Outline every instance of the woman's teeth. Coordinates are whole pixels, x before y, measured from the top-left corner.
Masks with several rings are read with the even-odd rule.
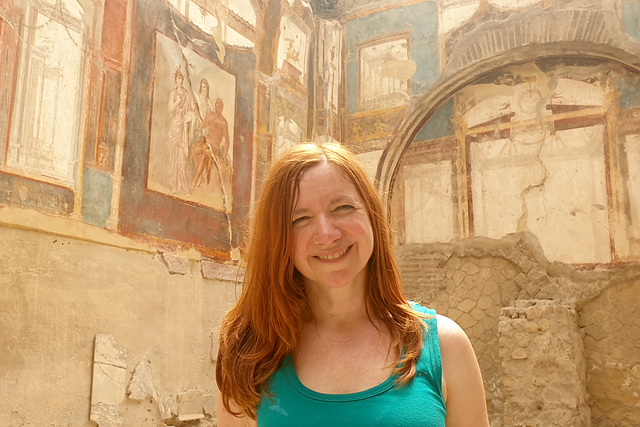
[[[331,255],[325,256],[319,256],[320,259],[325,260],[333,260],[338,258],[345,254],[349,248],[345,248],[345,249],[341,251]]]

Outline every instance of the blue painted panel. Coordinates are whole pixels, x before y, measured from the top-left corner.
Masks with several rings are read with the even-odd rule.
[[[635,0],[631,1],[627,0],[622,2],[622,11],[624,26],[625,31],[630,35],[638,42],[640,43],[640,1]]]
[[[82,214],[83,220],[88,223],[102,227],[104,227],[110,214],[112,191],[112,182],[109,173],[89,168],[85,168],[83,174]]]
[[[452,97],[436,111],[419,131],[414,139],[416,141],[423,141],[435,139],[453,135],[455,134],[455,129],[451,119],[454,115],[454,99]]]
[[[640,107],[640,77],[636,76],[620,76],[616,82],[618,91],[620,94],[618,101],[619,108]]]
[[[438,28],[438,16],[435,2],[425,2],[412,5],[403,6],[354,19],[346,22],[346,62],[347,112],[351,114],[357,112],[358,69],[357,62],[358,45],[362,42],[387,35],[410,31],[411,58],[417,63],[417,70],[412,79],[411,95],[423,94],[437,78],[439,73]]]

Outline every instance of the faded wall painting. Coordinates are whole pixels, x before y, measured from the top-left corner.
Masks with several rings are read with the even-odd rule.
[[[381,78],[384,71],[380,68],[386,62],[384,73],[387,77],[396,76],[401,82],[411,79],[408,87],[410,95],[423,94],[436,79],[440,70],[438,40],[438,12],[436,2],[429,2],[409,4],[385,10],[377,9],[370,14],[356,15],[345,23],[346,35],[345,44],[346,54],[345,73],[346,103],[347,113],[351,114],[363,111],[359,95],[363,78],[361,74],[363,70],[359,63],[362,58],[362,50],[384,42],[386,45],[364,51],[365,58],[381,62],[374,64]],[[388,53],[381,58],[378,53],[384,50]],[[406,46],[402,44],[401,38],[407,42]],[[392,106],[384,104],[385,109]],[[391,92],[390,88],[384,91]]]
[[[227,260],[238,255],[243,236],[241,227],[247,215],[251,198],[253,154],[253,123],[256,56],[251,50],[226,45],[223,56],[215,38],[196,27],[164,0],[139,0],[136,5],[127,106],[126,139],[124,146],[122,191],[120,210],[120,226],[122,233],[193,245],[208,256]]]
[[[410,79],[416,70],[416,62],[409,59],[409,38],[407,36],[376,41],[361,47],[359,51],[359,84],[358,99],[360,111],[384,108],[390,108],[406,104],[410,97]]]
[[[368,12],[358,13],[345,20],[343,87],[342,94],[347,115],[344,122],[344,142],[354,151],[363,152],[381,148],[401,121],[410,98],[425,92],[436,79],[440,71],[440,51],[438,45],[438,2],[426,1],[422,2],[410,2],[396,7],[381,6]]]
[[[574,264],[609,263],[635,258],[638,253],[637,221],[638,213],[638,170],[637,105],[624,106],[626,98],[625,81],[633,78],[611,64],[547,60],[510,68],[460,90],[455,96],[455,111],[451,118],[458,128],[454,135],[413,143],[403,167],[403,213],[405,242],[443,242],[466,236],[484,236],[497,239],[521,230],[534,232],[548,259]],[[424,207],[432,205],[437,212]],[[575,63],[582,67],[577,73]]]
[[[340,98],[339,93],[340,83],[342,79],[341,57],[342,45],[342,27],[337,23],[332,21],[328,21],[322,23],[319,27],[320,32],[318,42],[319,46],[318,65],[318,71],[321,76],[324,83],[323,91],[326,99],[324,107],[331,110],[332,112],[337,113],[339,108],[339,102]]]
[[[157,32],[155,48],[154,76],[147,187],[151,190],[192,202],[218,209],[224,209],[223,201],[230,202],[233,161],[233,139],[236,85],[236,77],[187,48],[181,47],[174,41]]]
[[[87,28],[84,20],[85,12],[76,0],[63,0],[54,9],[44,3],[32,2],[26,5],[24,20],[25,24],[21,35],[22,41],[21,64],[16,74],[18,79],[14,96],[13,112],[8,145],[6,149],[6,165],[21,171],[58,180],[66,185],[74,185],[77,168],[82,110],[82,100],[84,84],[85,46]]]
[[[281,71],[288,77],[299,83],[304,84],[306,81],[308,50],[308,36],[293,20],[284,14],[281,19],[280,32],[280,36],[278,44],[277,64]]]
[[[301,127],[287,115],[283,115],[276,118],[274,143],[273,150],[273,157],[274,159],[288,149],[300,143],[302,131]]]

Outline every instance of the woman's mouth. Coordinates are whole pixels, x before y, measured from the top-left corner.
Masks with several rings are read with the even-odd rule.
[[[349,249],[353,246],[348,246],[348,247],[342,250],[330,255],[326,255],[322,256],[318,255],[317,257],[322,260],[326,260],[328,261],[337,259],[341,257],[349,251]]]

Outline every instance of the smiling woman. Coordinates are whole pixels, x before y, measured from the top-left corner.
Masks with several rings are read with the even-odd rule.
[[[264,183],[261,198],[254,213],[247,254],[247,272],[241,298],[224,319],[221,328],[216,377],[220,392],[217,417],[219,426],[313,426],[342,425],[365,426],[488,426],[482,379],[473,350],[464,332],[452,321],[406,299],[390,246],[390,231],[379,199],[363,168],[351,153],[336,145],[302,144],[287,150],[273,165]]]
[[[294,267],[302,276],[307,295],[325,292],[329,289],[355,285],[361,293],[364,288],[365,268],[373,249],[373,233],[370,221],[357,189],[342,173],[336,166],[326,161],[308,168],[302,175],[299,184],[299,193],[293,216],[293,232],[295,240]]]

